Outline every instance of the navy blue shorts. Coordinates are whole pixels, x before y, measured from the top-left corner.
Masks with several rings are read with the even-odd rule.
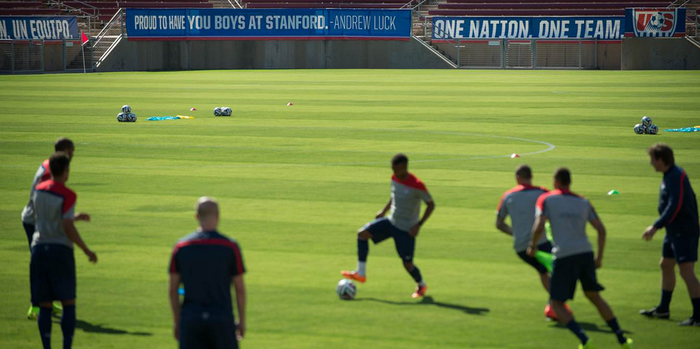
[[[537,270],[541,274],[545,274],[549,272],[546,267],[537,261],[536,257],[531,257],[527,255],[527,251],[523,251],[516,254],[525,262],[530,265]],[[537,249],[544,252],[551,253],[552,247],[551,243],[548,241],[537,246]]]
[[[604,290],[604,287],[597,282],[596,269],[593,252],[589,252],[561,258],[554,259],[550,290],[550,299],[563,302],[574,298],[577,283],[580,279],[583,290],[587,292],[598,292]]]
[[[394,239],[396,248],[398,254],[404,262],[412,262],[415,248],[415,238],[411,237],[408,232],[398,229],[390,222],[388,218],[384,217],[373,221],[364,226],[361,230],[369,231],[372,237],[372,241],[376,244],[381,242],[391,237]]]
[[[220,309],[208,309],[200,307],[192,307],[184,306],[181,313],[179,349],[238,349],[238,342],[236,336],[236,327],[233,314],[231,309],[224,310]]]
[[[31,253],[31,244],[33,239],[33,235],[35,231],[35,225],[22,222],[28,241],[28,243],[30,251]]]
[[[680,264],[686,262],[696,262],[698,258],[698,243],[700,234],[669,233],[668,230],[663,241],[662,256],[665,258],[672,258],[676,260],[676,262]]]
[[[74,255],[73,250],[67,246],[54,244],[41,244],[35,246],[32,250],[30,268],[31,297],[33,304],[51,302],[55,300],[64,301],[76,299],[76,277]]]

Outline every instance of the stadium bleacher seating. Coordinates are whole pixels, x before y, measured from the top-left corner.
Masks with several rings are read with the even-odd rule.
[[[438,4],[437,9],[429,11],[429,15],[454,16],[521,16],[544,15],[560,16],[564,15],[617,16],[624,16],[624,9],[630,7],[657,7],[664,8],[669,5],[669,1],[620,1],[582,0],[567,1],[555,0],[492,0],[488,1],[482,0],[446,0],[446,2]]]
[[[100,21],[109,21],[115,13],[121,8],[212,8],[213,6],[209,1],[205,0],[130,0],[126,1],[104,0],[90,0],[86,1],[62,1],[65,5],[80,9],[92,14],[96,7]]]
[[[43,15],[60,15],[61,11],[57,9],[53,9],[46,6],[39,0],[28,0],[20,1],[14,0],[16,1],[0,1],[0,15],[7,16],[20,16]]]

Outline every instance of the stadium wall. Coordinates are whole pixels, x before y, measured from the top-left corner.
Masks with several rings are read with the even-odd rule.
[[[695,70],[700,69],[700,49],[684,38],[671,38],[665,39],[643,38],[626,38],[622,44],[622,70]]]
[[[97,71],[159,71],[163,70],[216,69],[317,69],[321,68],[346,69],[444,69],[452,67],[415,40],[405,41],[349,41],[339,40],[279,41],[132,41],[126,40],[121,41],[108,57],[98,66]]]

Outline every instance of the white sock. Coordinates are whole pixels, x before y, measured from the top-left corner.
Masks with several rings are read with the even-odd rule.
[[[357,273],[361,276],[365,276],[366,274],[366,262],[358,261],[357,268]]]
[[[423,287],[427,285],[426,284],[424,280],[422,280],[418,283],[419,287]]]

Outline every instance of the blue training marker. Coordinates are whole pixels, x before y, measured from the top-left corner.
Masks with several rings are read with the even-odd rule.
[[[178,290],[178,294],[181,295],[185,295],[184,287],[180,287]]]

